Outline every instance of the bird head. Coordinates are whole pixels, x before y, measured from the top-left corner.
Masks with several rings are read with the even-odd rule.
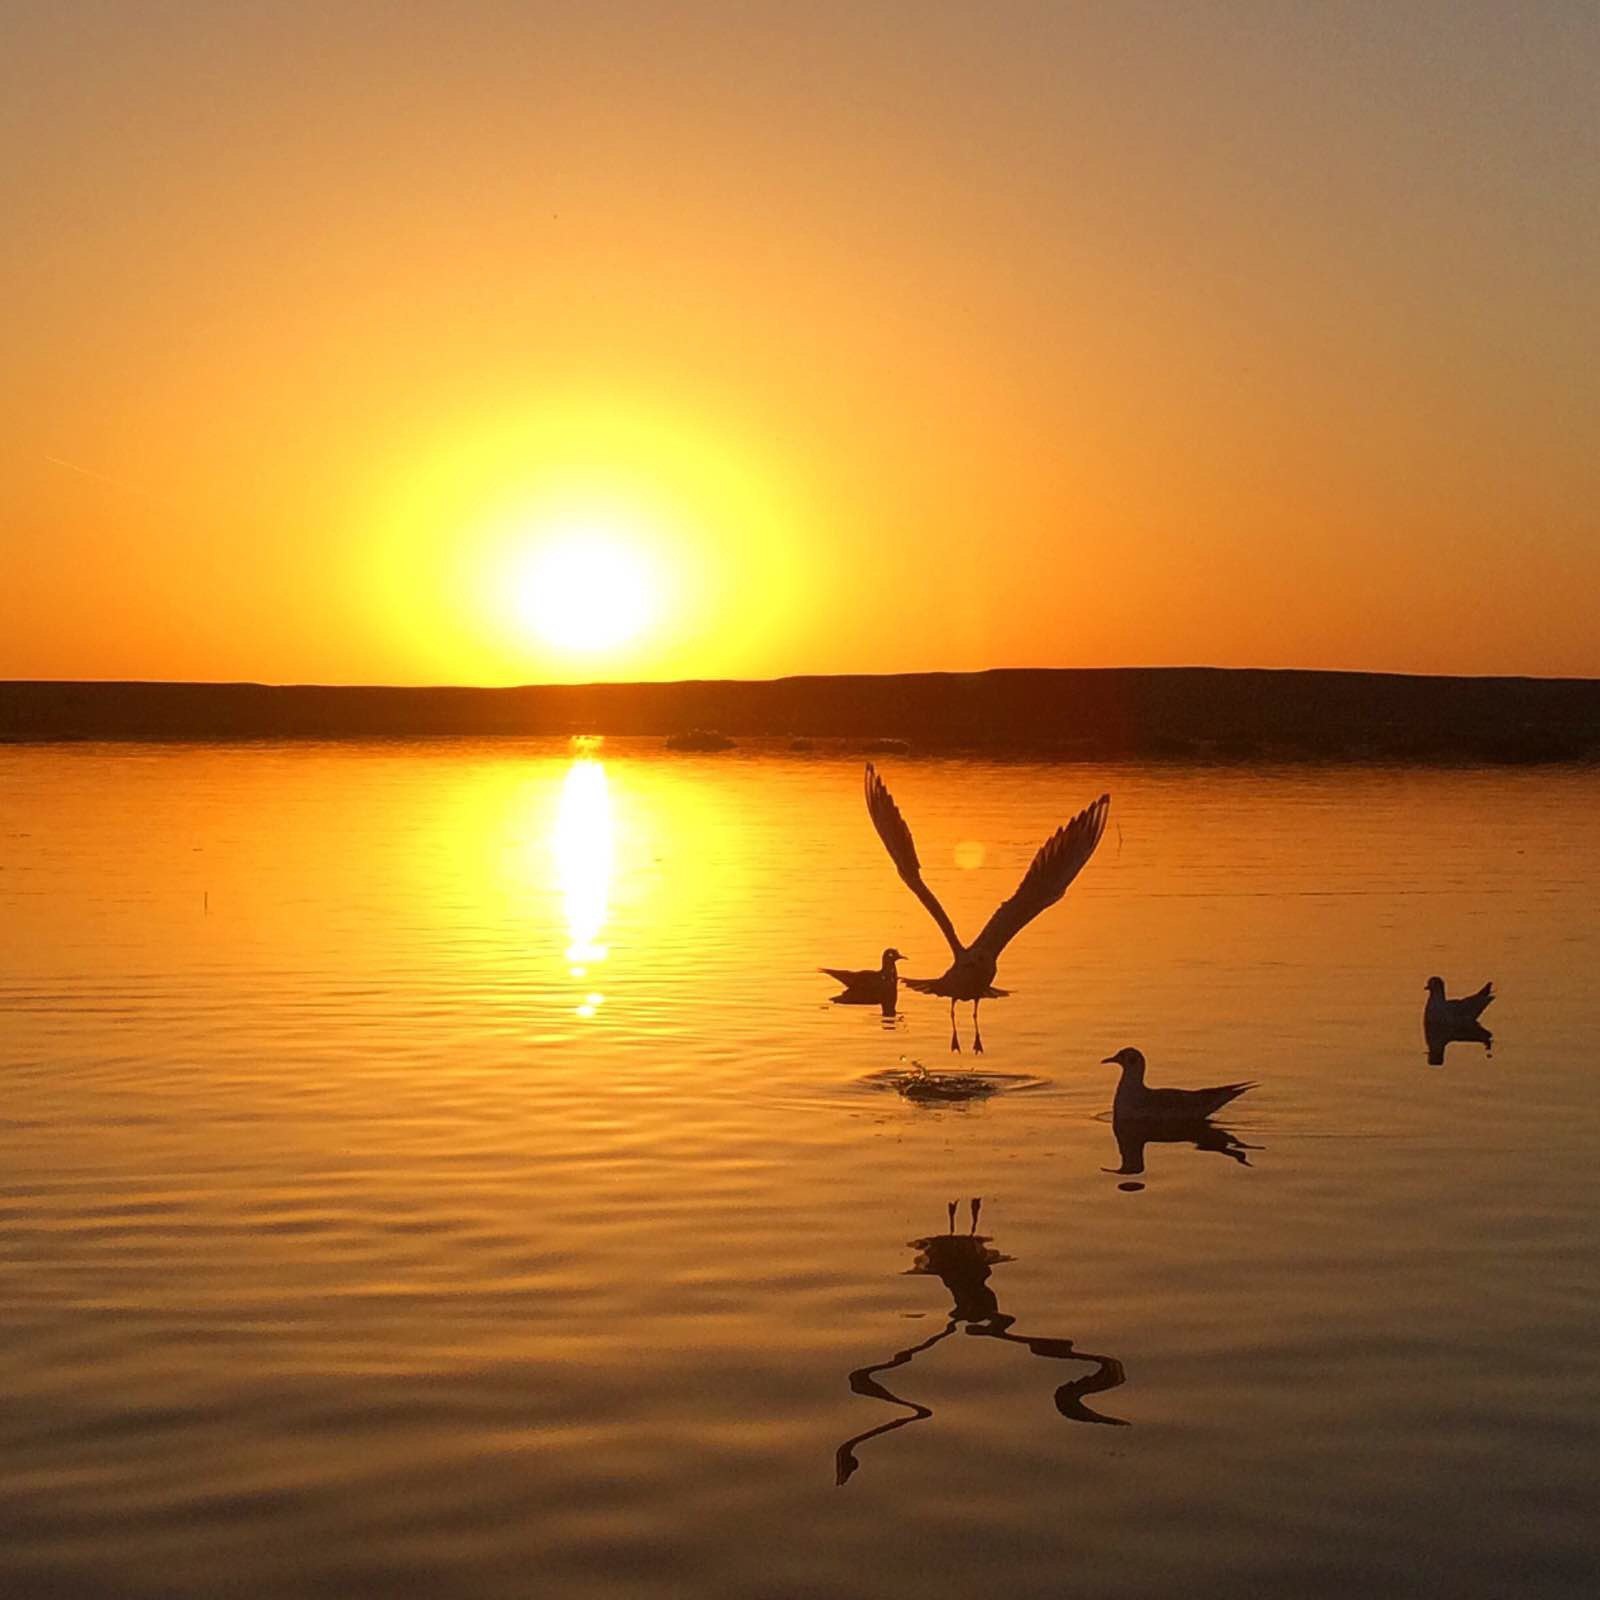
[[[1428,977],[1425,988],[1427,992],[1443,997],[1445,990],[1444,980],[1437,976]]]
[[[1146,1063],[1141,1051],[1133,1047],[1125,1047],[1113,1055],[1103,1059],[1102,1064],[1115,1064],[1125,1068],[1135,1068],[1142,1069]]]
[[[884,965],[888,966],[900,961],[908,959],[894,947],[888,947],[883,951],[882,958]]]

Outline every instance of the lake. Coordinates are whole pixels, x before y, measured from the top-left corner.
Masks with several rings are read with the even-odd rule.
[[[1600,774],[1591,769],[1109,767],[878,757],[956,927],[972,938],[1053,828],[1107,789],[1111,824],[1079,882],[1010,944],[981,1017],[986,1053],[951,1055],[946,1002],[901,990],[899,1018],[834,1005],[819,965],[867,967],[897,944],[912,975],[942,972],[949,952],[871,830],[855,755],[501,742],[0,747],[0,1589],[9,1596],[1241,1596],[1592,1596],[1600,1573],[1600,1217],[1595,1029],[1600,1019]],[[1138,1045],[1157,1084],[1260,1083],[1216,1119],[1230,1138],[1119,1143],[1105,1056]],[[1457,994],[1494,979],[1493,1048],[1458,1042],[1432,1067],[1421,1034],[1424,980],[1437,971]],[[974,1099],[908,1098],[918,1070],[980,1074]]]

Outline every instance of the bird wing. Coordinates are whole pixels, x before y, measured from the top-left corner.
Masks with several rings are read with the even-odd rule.
[[[1155,1118],[1170,1122],[1204,1121],[1222,1106],[1258,1085],[1255,1080],[1198,1089],[1148,1088],[1134,1108],[1125,1114],[1131,1118]]]
[[[1492,983],[1487,983],[1478,991],[1468,996],[1444,998],[1437,1006],[1431,996],[1425,1014],[1425,1027],[1428,1016],[1433,1016],[1446,1027],[1473,1022],[1494,999]]]
[[[845,986],[855,986],[870,980],[878,980],[882,974],[877,970],[859,970],[819,968],[819,971]]]
[[[947,913],[924,881],[912,835],[896,804],[872,763],[868,762],[865,771],[865,794],[869,815],[901,878],[927,909],[945,936],[955,956],[962,956],[964,950]]]
[[[1110,804],[1109,795],[1103,795],[1057,831],[1040,847],[1016,891],[995,911],[971,948],[996,960],[1003,948],[1028,922],[1062,898],[1066,890],[1093,853],[1102,836]]]

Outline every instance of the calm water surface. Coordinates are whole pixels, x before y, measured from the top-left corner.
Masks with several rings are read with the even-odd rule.
[[[863,812],[858,761],[783,754],[677,757],[613,741],[588,759],[561,744],[0,749],[0,1590],[9,1595],[257,1596],[1587,1595],[1600,1569],[1596,1023],[1600,1023],[1600,776],[1584,772],[1123,769],[887,759],[931,882],[970,938],[1053,826],[1109,787],[1113,824],[1081,881],[1007,950],[980,1058],[949,1056],[945,1004],[902,991],[901,1021],[830,1006],[817,964],[870,965],[895,942],[913,974],[943,970],[943,940],[896,877]],[[1105,1054],[1141,1045],[1157,1084],[1262,1080],[1224,1121],[1243,1149],[1117,1145]],[[1420,1032],[1423,979],[1437,970],[1459,991],[1495,979],[1494,1051],[1459,1043],[1430,1068]],[[893,1083],[915,1067],[990,1071],[996,1092],[973,1104],[913,1103]]]

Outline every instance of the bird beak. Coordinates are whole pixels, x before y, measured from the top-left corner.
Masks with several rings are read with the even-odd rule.
[[[1102,1059],[1101,1064],[1120,1064],[1119,1059],[1116,1055]]]

